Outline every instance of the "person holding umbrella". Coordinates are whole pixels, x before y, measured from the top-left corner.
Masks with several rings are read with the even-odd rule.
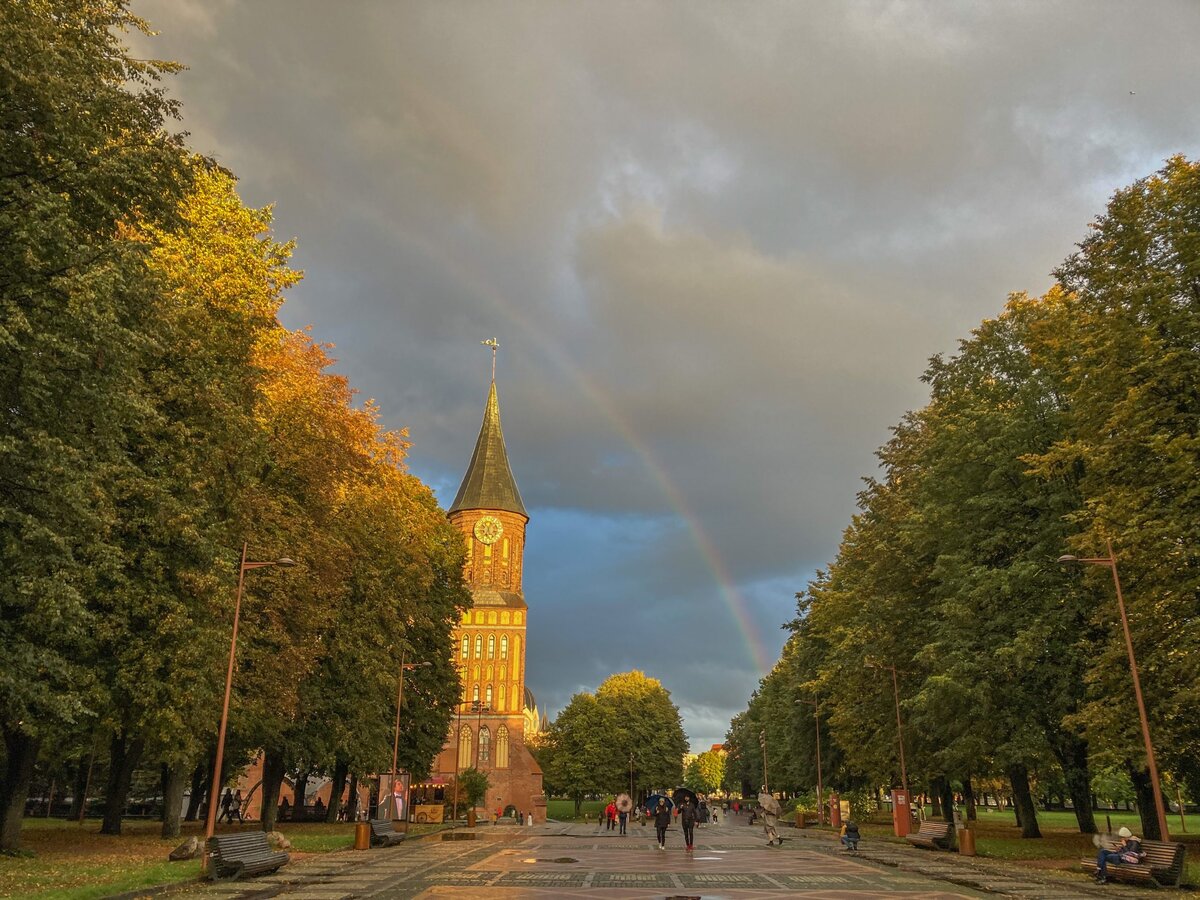
[[[665,798],[660,797],[654,815],[657,841],[659,850],[665,852],[665,838],[667,829],[671,822],[671,810],[667,805]]]
[[[782,840],[779,836],[776,828],[780,809],[778,802],[772,795],[766,792],[764,787],[758,798],[763,818],[763,827],[768,840],[768,846],[778,846],[782,844]]]

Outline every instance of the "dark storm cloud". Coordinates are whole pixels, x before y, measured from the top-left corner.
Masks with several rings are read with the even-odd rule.
[[[717,741],[760,677],[749,648],[758,643],[773,660],[794,607],[792,595],[832,555],[887,428],[925,397],[917,378],[930,354],[945,351],[1015,290],[1040,291],[1110,193],[1177,151],[1196,155],[1200,132],[1192,107],[1200,8],[1191,2],[733,4],[233,2],[147,0],[134,6],[163,34],[136,42],[140,54],[181,60],[192,68],[171,81],[194,146],[237,172],[248,203],[275,203],[277,234],[300,239],[296,262],[308,277],[291,295],[283,318],[338,344],[339,369],[414,439],[410,465],[449,502],[469,457],[483,408],[488,362],[479,339],[500,338],[500,397],[510,456],[531,514],[526,580],[531,613],[529,685],[552,711],[611,672],[637,667],[663,680],[681,707],[695,749]]]

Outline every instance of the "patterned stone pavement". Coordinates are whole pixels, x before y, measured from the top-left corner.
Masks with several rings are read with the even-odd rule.
[[[684,853],[680,830],[671,828],[666,853],[657,849],[652,828],[632,825],[628,837],[588,826],[553,823],[533,828],[481,827],[470,832],[446,833],[372,851],[334,853],[295,862],[276,874],[243,882],[193,886],[182,895],[206,900],[286,898],[290,900],[355,900],[368,897],[425,900],[450,897],[555,898],[742,900],[790,898],[873,898],[897,895],[945,900],[997,894],[1028,898],[1129,897],[1128,889],[1092,886],[1019,870],[1010,865],[963,859],[954,854],[925,852],[886,842],[867,847],[859,854],[842,853],[828,834],[784,830],[785,844],[775,849],[765,846],[762,832],[736,820],[698,829],[694,853]]]

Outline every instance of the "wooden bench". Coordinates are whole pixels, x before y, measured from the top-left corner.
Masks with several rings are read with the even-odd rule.
[[[945,822],[922,822],[919,831],[915,834],[906,835],[906,840],[915,845],[933,850],[940,849],[949,849],[951,840],[951,823]]]
[[[1184,844],[1147,840],[1142,842],[1142,849],[1145,855],[1142,863],[1108,863],[1107,868],[1107,876],[1112,880],[1131,883],[1153,883],[1164,886],[1179,886],[1183,873],[1186,848]],[[1095,857],[1081,858],[1081,866],[1086,873],[1095,874],[1098,868]]]
[[[289,861],[288,853],[271,849],[266,833],[259,829],[211,837],[209,842],[211,855],[210,873],[213,880],[237,879],[245,875],[256,875],[274,872]]]
[[[371,832],[371,846],[386,846],[403,841],[406,837],[405,833],[395,831],[390,819],[373,819],[369,821]]]

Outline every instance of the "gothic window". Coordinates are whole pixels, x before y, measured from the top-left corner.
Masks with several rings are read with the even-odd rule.
[[[502,635],[500,643],[500,658],[505,661],[508,657],[508,649],[509,641],[507,635]]]
[[[479,735],[479,744],[478,763],[483,764],[488,763],[490,759],[490,748],[491,742],[490,735],[490,731],[487,726],[482,726]]]
[[[510,624],[510,619],[511,617],[509,611],[503,611],[500,618],[501,624],[506,625]]]
[[[487,614],[487,623],[490,625],[495,625],[497,621],[497,616],[496,612],[492,611]]]
[[[478,683],[473,685],[473,693],[472,698],[473,702],[478,703],[480,699],[480,688]]]
[[[514,618],[515,624],[519,625],[522,624],[523,616],[521,612],[514,613]]]
[[[504,538],[502,546],[502,553],[503,559],[507,561],[509,558],[509,542],[507,538]]]
[[[472,732],[470,727],[465,725],[460,729],[458,753],[458,768],[461,769],[471,766]]]
[[[493,697],[493,686],[489,683],[486,687],[485,704],[490,707]]]
[[[509,764],[509,735],[508,730],[503,724],[497,728],[496,741],[495,766],[498,768],[507,768]]]
[[[502,665],[499,668],[499,679],[502,681],[506,680],[507,672],[506,666]]]
[[[461,658],[465,659],[469,658],[470,642],[469,636],[463,635],[461,643]]]
[[[483,636],[480,634],[475,636],[475,658],[478,659],[482,658]]]
[[[495,653],[495,635],[491,633],[488,637],[487,646],[487,659],[494,659]]]
[[[502,681],[498,687],[498,709],[501,711],[506,711],[506,685]],[[502,674],[500,678],[504,678]]]
[[[484,545],[484,556],[485,560],[490,560],[492,556],[492,549],[491,545]]]
[[[473,676],[474,680],[478,681],[481,677],[480,670],[480,666],[478,663],[473,666]]]

